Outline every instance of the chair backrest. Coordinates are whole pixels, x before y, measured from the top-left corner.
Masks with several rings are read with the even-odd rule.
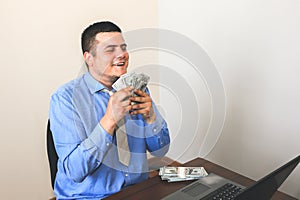
[[[57,171],[57,168],[58,156],[55,149],[52,133],[50,129],[50,120],[48,120],[47,127],[47,152],[50,169],[51,180],[52,188],[54,188],[54,184]]]

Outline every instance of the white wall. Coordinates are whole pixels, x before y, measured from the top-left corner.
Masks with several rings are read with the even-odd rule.
[[[205,158],[213,161],[256,180],[268,173],[300,153],[300,127],[299,123],[300,103],[300,59],[299,55],[300,49],[300,2],[296,0],[241,0],[229,0],[225,1],[219,0],[188,0],[184,1],[178,0],[160,0],[159,5],[159,27],[181,33],[195,41],[205,50],[215,64],[223,80],[226,96],[226,117],[224,127],[217,143],[211,152]],[[300,199],[300,167],[299,165],[280,189]],[[199,151],[201,136],[188,150],[182,149],[185,154],[180,156],[180,161],[185,161],[200,155]],[[172,63],[171,67],[183,74],[188,65],[178,61],[177,67],[172,56],[169,60],[161,56],[162,63]],[[200,79],[198,83],[189,83],[196,91],[204,82]],[[161,99],[162,104],[168,104],[168,95],[162,94]],[[209,122],[210,114],[200,114],[205,123]],[[177,111],[167,115],[168,120],[172,120]],[[170,129],[176,132],[178,127],[171,123]],[[199,104],[207,103],[207,100],[201,101],[201,95]],[[205,90],[202,97],[207,98]],[[205,134],[205,130],[199,134]],[[172,153],[173,157],[178,155]],[[206,129],[209,126],[204,124]]]
[[[50,96],[58,86],[76,77],[80,71],[82,63],[82,57],[80,45],[80,35],[84,28],[90,24],[99,20],[111,20],[119,24],[124,31],[140,28],[157,26],[157,1],[137,0],[120,1],[116,0],[106,1],[102,0],[76,1],[41,1],[35,0],[23,1],[11,0],[7,1],[1,0],[0,13],[0,45],[1,81],[0,85],[1,91],[0,115],[1,125],[0,129],[1,137],[0,143],[1,167],[0,173],[1,199],[27,199],[34,200],[47,199],[53,196],[50,184],[50,177],[45,145],[46,123],[48,115],[49,102]]]

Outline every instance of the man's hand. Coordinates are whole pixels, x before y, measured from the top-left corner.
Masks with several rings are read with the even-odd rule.
[[[132,110],[130,114],[134,114],[132,115],[138,114],[142,114],[143,117],[148,124],[149,124],[153,123],[156,119],[156,116],[154,110],[153,111],[152,101],[149,95],[146,93],[140,90],[135,89],[133,92],[139,96],[133,96],[129,98],[132,102],[136,102],[136,104],[132,105]]]
[[[100,121],[100,125],[109,133],[112,135],[117,124],[131,109],[131,102],[130,98],[132,93],[131,93],[133,89],[132,87],[127,87],[125,88],[120,90],[112,95],[111,96],[108,103],[105,115],[103,117]]]

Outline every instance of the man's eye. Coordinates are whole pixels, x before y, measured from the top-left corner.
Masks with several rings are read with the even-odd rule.
[[[127,50],[127,45],[122,45],[121,48],[124,52],[125,51]]]
[[[114,50],[114,48],[108,48],[107,47],[106,52],[113,52]]]

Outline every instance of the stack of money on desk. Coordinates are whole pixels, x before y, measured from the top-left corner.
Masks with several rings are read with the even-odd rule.
[[[201,178],[207,176],[208,174],[204,168],[202,167],[173,167],[163,166],[165,167],[161,167],[159,171],[159,175],[160,175],[162,180],[166,180],[169,182],[175,182],[180,181],[193,180]]]

